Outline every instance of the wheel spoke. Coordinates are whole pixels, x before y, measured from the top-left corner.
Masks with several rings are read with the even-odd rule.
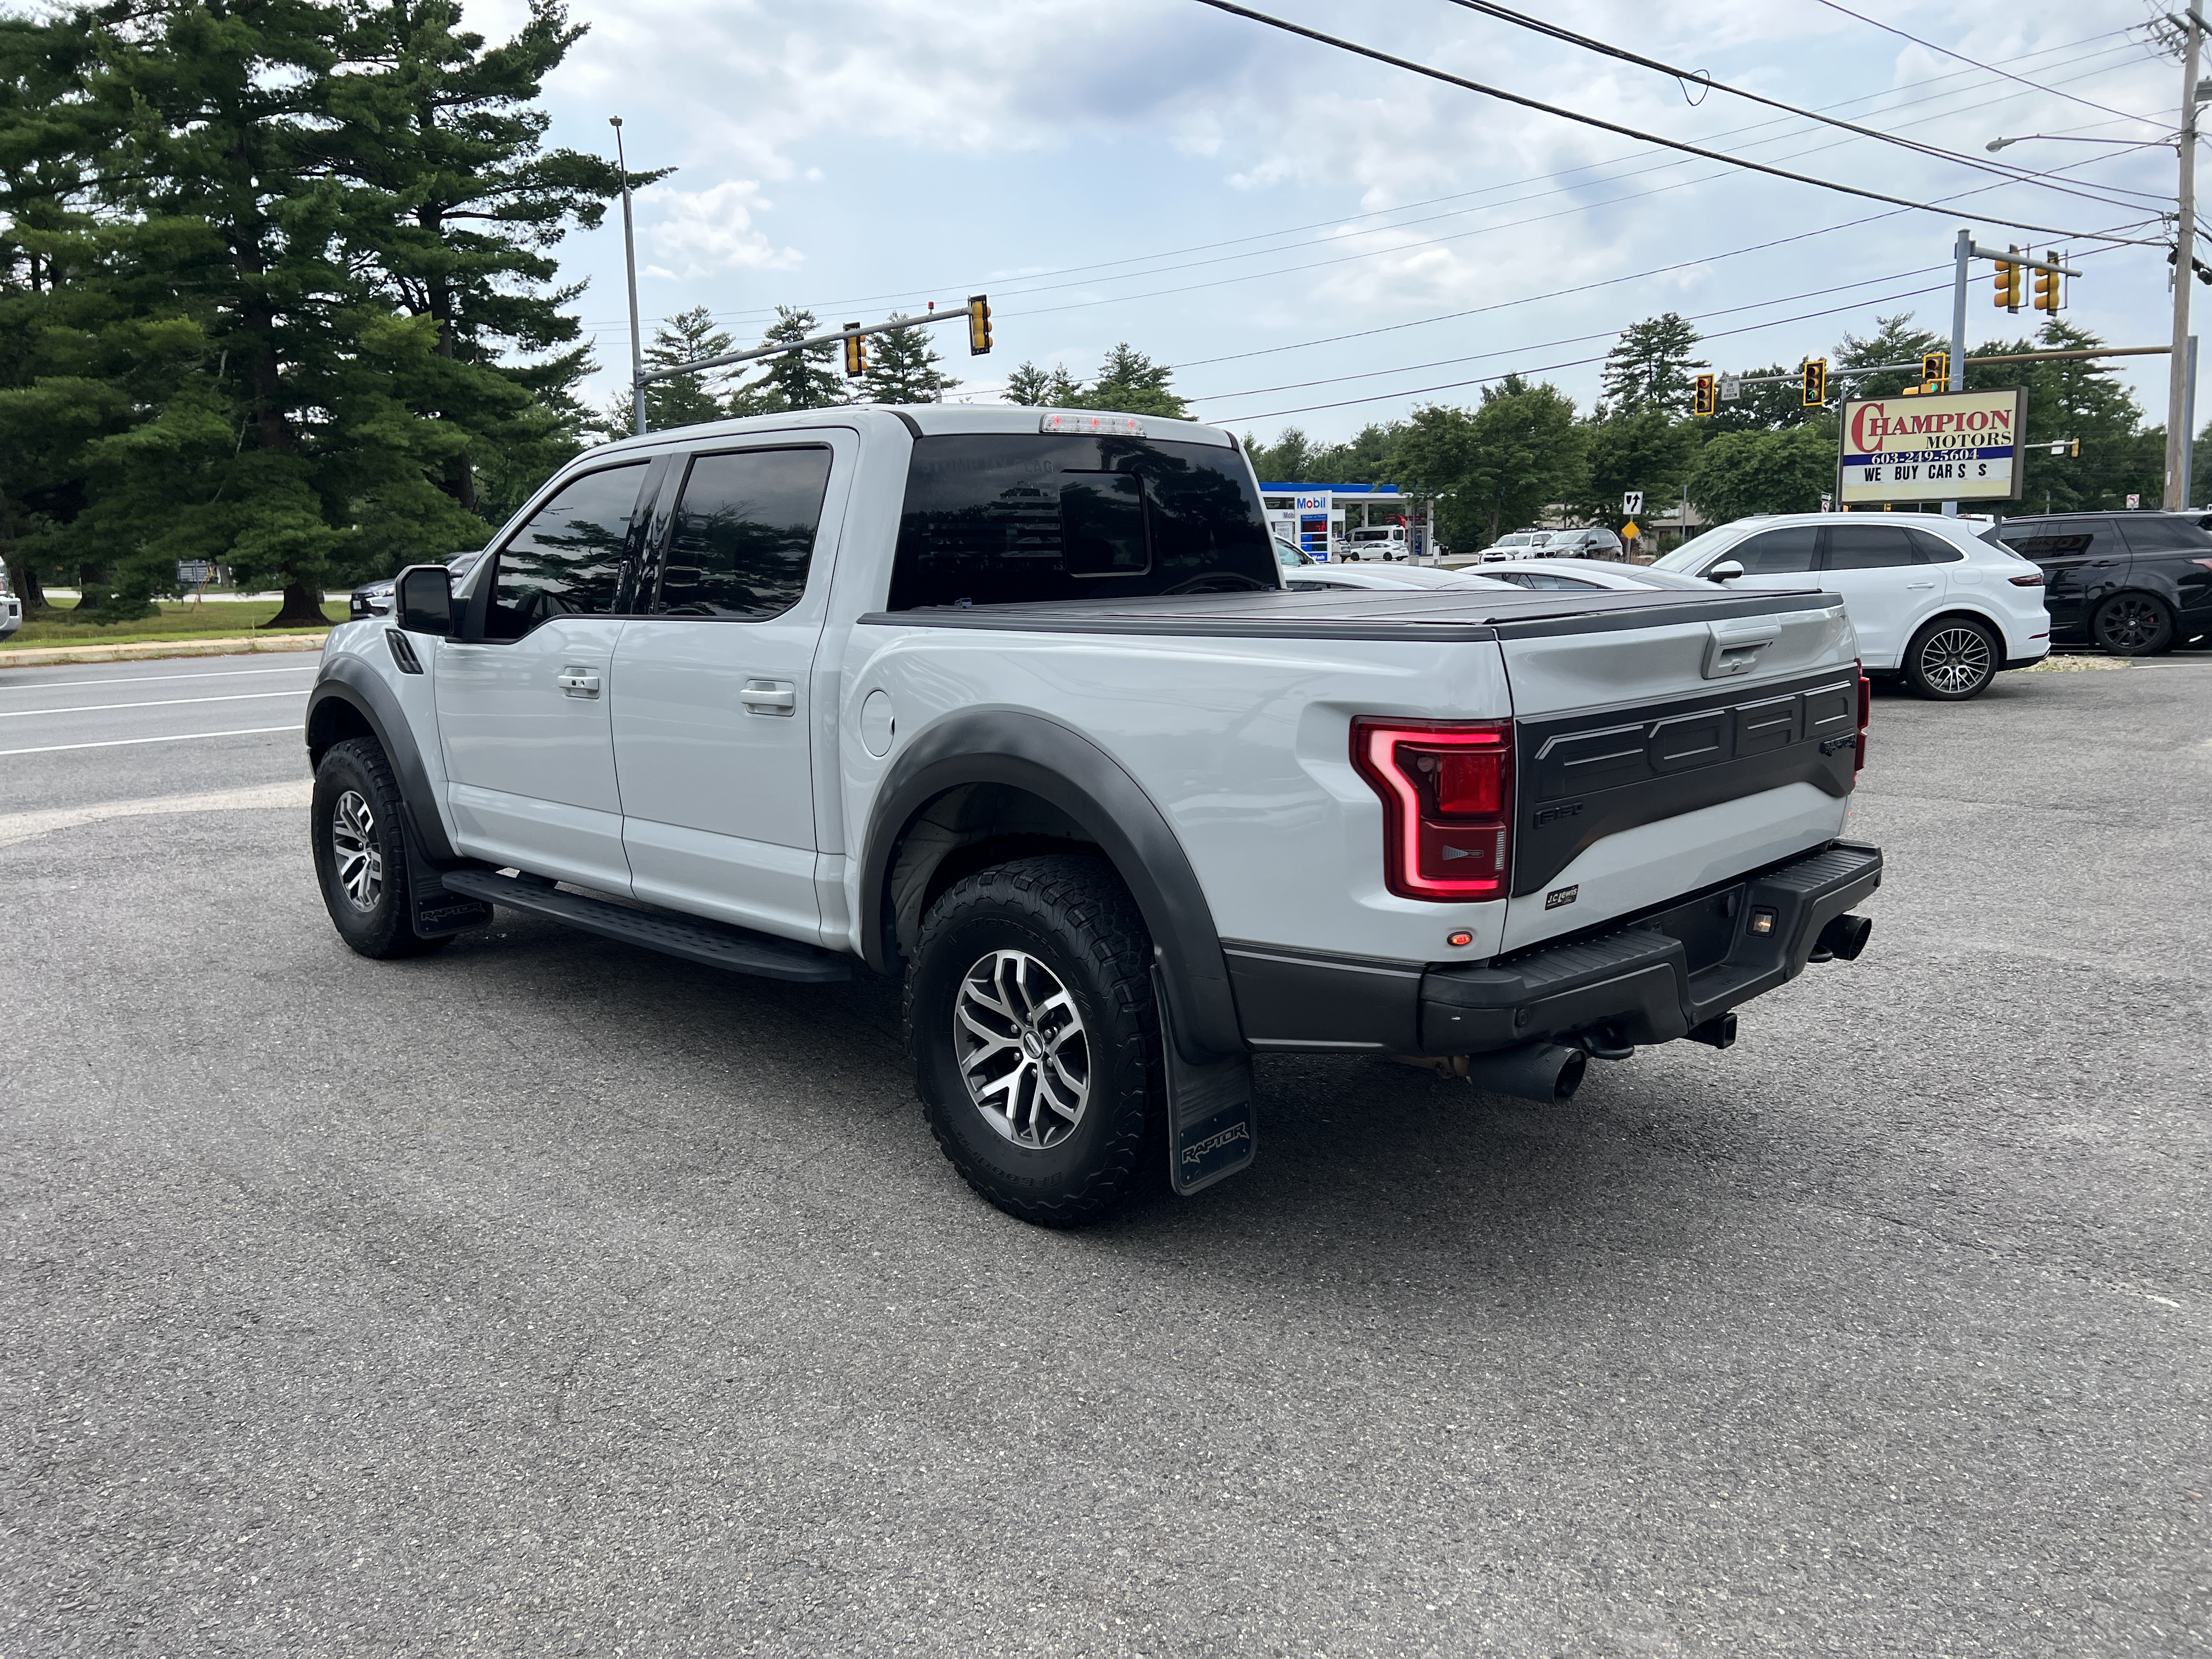
[[[1044,1150],[1065,1139],[1083,1118],[1089,1095],[1089,1053],[1084,1022],[1073,996],[1046,963],[1024,951],[1000,949],[978,958],[962,978],[956,995],[952,1028],[955,1056],[973,1104],[998,1133],[1018,1146]]]

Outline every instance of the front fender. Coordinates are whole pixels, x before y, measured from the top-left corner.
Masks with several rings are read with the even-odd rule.
[[[408,819],[422,850],[434,865],[449,866],[465,861],[452,845],[437,806],[434,790],[412,729],[398,699],[371,665],[356,655],[347,654],[327,659],[310,694],[304,728],[311,763],[318,763],[325,750],[364,722],[383,750],[400,786]]]

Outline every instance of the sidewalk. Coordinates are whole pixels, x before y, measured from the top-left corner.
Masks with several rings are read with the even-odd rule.
[[[0,670],[12,667],[253,653],[320,652],[328,634],[303,632],[268,636],[251,636],[48,647],[27,647],[0,652]]]

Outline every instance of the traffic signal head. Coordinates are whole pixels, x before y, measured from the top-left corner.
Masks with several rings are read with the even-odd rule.
[[[1826,401],[1826,386],[1827,363],[1825,359],[1808,360],[1802,368],[1802,404],[1806,407],[1824,406]]]
[[[1923,387],[1941,387],[1948,385],[1949,372],[1949,356],[1948,350],[1937,350],[1923,354],[1922,361],[1922,374]]]
[[[2040,311],[2054,313],[2059,309],[2062,295],[2061,279],[2055,270],[2038,269],[2033,275],[2033,307]],[[2046,258],[2054,265],[2060,263],[2057,251],[2046,250]]]
[[[1714,415],[1717,409],[1717,378],[1711,374],[1702,374],[1696,377],[1693,410],[1694,414],[1700,416]]]
[[[861,379],[866,373],[866,337],[856,332],[846,334],[844,341],[845,374],[850,379]],[[857,323],[849,323],[845,325],[848,330],[857,330],[862,325]]]
[[[971,355],[985,355],[992,349],[991,310],[986,296],[979,295],[969,297],[968,306]]]
[[[2021,267],[2009,260],[1997,260],[1996,264],[1994,283],[1995,291],[1994,302],[1996,307],[2015,313],[2019,310],[2021,295]]]

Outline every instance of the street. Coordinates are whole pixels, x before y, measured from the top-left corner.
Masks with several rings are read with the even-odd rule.
[[[729,977],[509,913],[432,958],[380,964],[349,954],[325,918],[308,857],[300,716],[315,659],[234,658],[10,671],[0,676],[0,1042],[6,1043],[0,1653],[1443,1655],[2185,1655],[2212,1647],[2212,1389],[2203,824],[2212,820],[2212,659],[2197,652],[2093,672],[2014,673],[1956,707],[1880,693],[1851,833],[1887,850],[1871,946],[1746,1007],[1737,1047],[1644,1049],[1547,1109],[1367,1058],[1263,1059],[1257,1165],[1196,1200],[1158,1199],[1088,1232],[1031,1229],[975,1199],[931,1142],[902,1055],[894,986],[805,987]]]

